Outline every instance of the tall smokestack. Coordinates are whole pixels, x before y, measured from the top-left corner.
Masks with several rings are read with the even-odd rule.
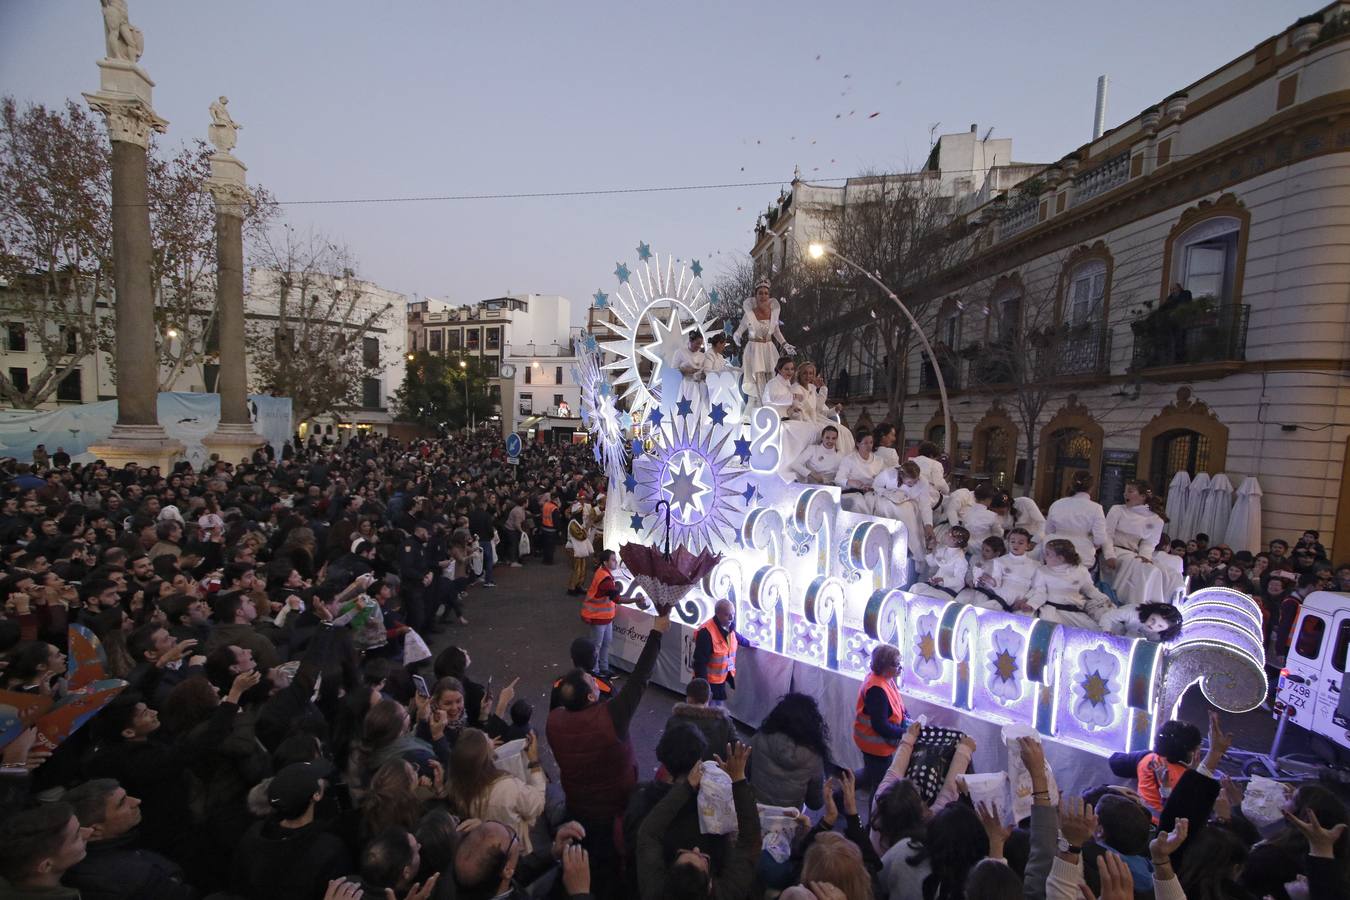
[[[1099,77],[1097,82],[1095,110],[1093,132],[1093,140],[1098,139],[1103,134],[1106,109],[1106,100],[1108,84],[1108,76],[1104,74]]]

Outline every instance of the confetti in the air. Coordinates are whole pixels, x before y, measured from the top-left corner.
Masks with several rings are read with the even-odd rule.
[[[874,112],[867,117],[870,119],[875,118],[879,116],[881,112]]]

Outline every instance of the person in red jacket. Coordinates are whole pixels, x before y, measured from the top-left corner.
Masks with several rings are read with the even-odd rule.
[[[614,841],[614,827],[637,783],[637,764],[628,731],[660,653],[662,638],[670,626],[670,607],[658,608],[658,614],[628,681],[613,699],[602,703],[592,674],[578,667],[565,675],[558,692],[563,705],[551,711],[546,724],[546,738],[557,762],[569,817],[580,822],[585,827],[585,845],[592,862],[592,871],[601,882],[593,890],[598,898],[612,897],[622,881],[618,878],[619,856]]]

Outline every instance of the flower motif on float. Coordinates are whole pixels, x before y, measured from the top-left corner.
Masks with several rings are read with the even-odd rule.
[[[1111,695],[1119,693],[1120,687],[1115,681],[1119,672],[1119,663],[1116,656],[1102,643],[1083,650],[1079,655],[1077,670],[1071,683],[1074,700],[1072,709],[1075,717],[1086,726],[1101,728],[1111,725],[1116,715],[1115,708],[1120,702]]]
[[[1003,626],[992,633],[990,640],[991,648],[987,654],[988,672],[986,683],[989,693],[999,700],[1012,704],[1022,697],[1023,666],[1021,659],[1025,643],[1021,635],[1010,626]]]
[[[926,681],[936,681],[942,677],[942,664],[938,656],[936,633],[938,618],[935,613],[929,612],[919,617],[915,625],[913,662],[911,668],[914,674]]]

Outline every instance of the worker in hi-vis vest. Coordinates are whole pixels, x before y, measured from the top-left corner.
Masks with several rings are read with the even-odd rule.
[[[727,686],[735,687],[736,655],[739,643],[734,627],[734,605],[724,598],[716,603],[714,616],[697,629],[692,664],[694,676],[706,679],[711,687],[712,705],[723,705],[727,698]]]
[[[874,648],[871,658],[871,671],[861,685],[857,699],[853,735],[854,743],[862,753],[864,762],[862,776],[858,781],[859,789],[871,790],[882,780],[905,733],[905,708],[895,681],[901,670],[901,654],[894,645],[880,644]]]
[[[593,641],[597,650],[596,672],[602,677],[608,679],[614,677],[609,665],[609,649],[612,641],[613,623],[618,603],[630,603],[635,601],[620,599],[621,590],[612,573],[619,565],[617,554],[612,550],[606,549],[601,552],[600,562],[582,602],[581,617],[591,628]]]

